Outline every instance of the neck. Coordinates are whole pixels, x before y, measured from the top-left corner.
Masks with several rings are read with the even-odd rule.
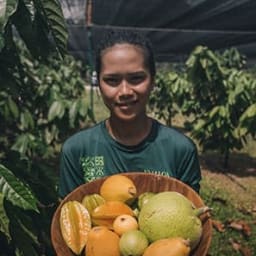
[[[120,122],[120,120],[116,120],[111,117],[107,120],[106,121],[106,126],[108,131],[112,138],[113,138],[120,143],[125,145],[129,145],[130,146],[139,144],[139,143],[147,137],[151,130],[152,124],[152,119],[146,116],[137,120],[133,120],[132,122]]]

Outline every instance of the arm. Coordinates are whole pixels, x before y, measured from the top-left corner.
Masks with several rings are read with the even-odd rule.
[[[179,179],[190,186],[191,186],[198,194],[200,190],[201,172],[196,146],[192,143],[192,146],[187,149],[182,158],[179,168]]]
[[[79,159],[78,154],[72,151],[72,147],[66,143],[67,144],[64,144],[61,152],[60,161],[60,170],[59,191],[59,195],[62,199],[64,197],[73,190],[84,182]]]

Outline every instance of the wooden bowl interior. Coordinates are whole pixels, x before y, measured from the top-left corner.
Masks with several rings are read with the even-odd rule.
[[[192,189],[187,185],[180,181],[176,179],[159,175],[136,172],[124,173],[127,176],[133,180],[136,186],[139,195],[146,191],[156,192],[169,191],[176,191],[184,195],[193,202],[196,207],[204,206],[203,202],[199,195]],[[51,238],[53,246],[57,255],[60,256],[72,256],[74,255],[65,243],[62,237],[60,230],[59,217],[60,219],[60,210],[62,206],[65,202],[73,200],[82,201],[83,197],[88,194],[98,193],[101,185],[106,178],[98,179],[80,186],[73,191],[64,198],[56,210],[53,217],[51,225]],[[209,248],[211,242],[212,230],[212,226],[211,219],[209,214],[204,214],[200,217],[203,224],[203,234],[201,239],[197,247],[191,252],[190,256],[205,256]]]

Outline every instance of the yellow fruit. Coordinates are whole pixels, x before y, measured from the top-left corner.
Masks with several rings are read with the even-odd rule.
[[[161,239],[154,242],[149,245],[144,252],[143,256],[188,256],[190,252],[191,249],[190,249],[188,241],[178,237],[177,238],[173,238]]]
[[[105,200],[110,201],[121,201],[130,204],[133,202],[136,197],[137,192],[136,187],[134,183],[131,179],[126,176],[120,174],[116,174],[108,177],[106,179],[102,184],[100,190],[100,194]]]
[[[107,228],[108,227],[100,226],[96,226],[98,227],[93,227],[90,231],[88,235],[88,241],[87,243],[85,252],[86,252],[85,256],[120,256],[119,247],[119,236],[115,233]]]
[[[137,230],[138,228],[138,223],[135,217],[126,214],[122,214],[117,217],[116,218],[113,223],[113,228],[114,232],[115,232],[119,235],[121,235],[128,231],[133,230]]]
[[[87,210],[80,202],[76,201],[68,201],[61,207],[60,218],[60,227],[63,238],[69,248],[76,254],[80,254],[87,242],[88,234],[91,228],[91,221],[90,216]]]
[[[91,215],[93,224],[95,225],[102,226],[106,226],[110,228],[112,228],[113,223],[116,217],[123,214],[134,216],[134,212],[133,211],[129,206],[124,203],[120,201],[108,201],[103,204],[100,205],[93,210]]]
[[[98,206],[104,203],[105,203],[105,199],[101,196],[98,194],[97,193],[93,194],[85,195],[83,199],[82,198],[82,203],[86,208],[88,211],[90,215],[94,209]]]

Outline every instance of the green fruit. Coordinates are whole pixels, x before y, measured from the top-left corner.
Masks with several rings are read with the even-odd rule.
[[[139,229],[146,235],[150,242],[153,242],[160,239],[176,237],[180,237],[190,240],[192,249],[197,245],[200,240],[202,233],[202,225],[201,221],[197,216],[210,209],[207,207],[196,209],[191,201],[181,194],[177,192],[171,191],[161,192],[150,198],[148,202],[142,208],[138,217]]]
[[[105,199],[101,196],[98,194],[97,193],[93,194],[85,195],[83,199],[82,198],[82,203],[86,208],[90,214],[91,216],[92,211],[97,207],[102,204],[105,203]]]
[[[157,193],[151,192],[146,192],[142,193],[140,196],[139,194],[138,201],[138,208],[141,209],[144,204],[147,203],[150,198],[156,194]]]
[[[148,246],[149,244],[148,240],[144,233],[139,230],[131,230],[126,232],[120,237],[119,244],[120,251],[122,256],[141,256]]]

